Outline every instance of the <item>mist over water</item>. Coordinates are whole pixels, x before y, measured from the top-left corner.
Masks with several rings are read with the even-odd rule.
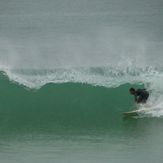
[[[57,67],[63,68],[66,67],[79,67],[113,66],[120,64],[124,67],[128,62],[133,61],[138,66],[161,66],[163,58],[162,52],[163,48],[162,29],[163,25],[162,16],[163,12],[162,7],[162,1],[158,0],[154,1],[150,0],[132,1],[127,0],[117,1],[96,0],[92,1],[84,0],[85,1],[73,0],[68,1],[64,0],[46,1],[41,0],[27,1],[9,0],[9,1],[0,1],[1,10],[0,17],[1,26],[0,35],[0,66],[7,67],[13,69],[53,69]]]

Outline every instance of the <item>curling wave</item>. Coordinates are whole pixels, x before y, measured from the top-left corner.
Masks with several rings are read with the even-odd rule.
[[[146,68],[130,67],[116,67],[93,67],[81,68],[83,67],[77,68],[67,68],[49,69],[45,70],[35,69],[6,69],[8,68],[2,69],[2,73],[6,75],[10,81],[15,82],[28,88],[39,90],[41,88],[45,85],[52,83],[61,85],[64,83],[69,83],[74,84],[72,83],[86,84],[94,86],[106,87],[107,90],[111,89],[118,88],[117,89],[126,84],[134,84],[138,87],[145,86],[150,92],[150,98],[148,102],[149,109],[153,111],[149,112],[148,111],[148,115],[155,116],[159,117],[163,115],[163,103],[162,105],[163,97],[163,88],[162,84],[163,78],[163,68],[144,67]],[[119,89],[119,94],[114,95],[121,99],[124,94],[125,93],[120,91],[122,89]],[[126,96],[129,96],[128,91],[129,86],[125,91]]]

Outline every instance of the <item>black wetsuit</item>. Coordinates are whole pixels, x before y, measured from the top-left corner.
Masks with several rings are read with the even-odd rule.
[[[135,95],[135,102],[140,103],[146,103],[147,100],[149,96],[149,92],[147,91],[145,90],[147,89],[137,89]]]

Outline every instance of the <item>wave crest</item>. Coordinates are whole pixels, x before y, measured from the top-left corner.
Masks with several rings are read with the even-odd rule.
[[[46,84],[51,83],[65,83],[69,82],[78,83],[83,83],[90,84],[96,86],[112,87],[116,87],[126,83],[142,83],[149,87],[153,86],[151,87],[161,86],[159,82],[163,81],[163,71],[160,69],[150,67],[142,68],[133,68],[125,67],[127,68],[117,67],[91,67],[89,68],[66,68],[48,69],[44,70],[38,69],[8,69],[6,68],[2,70],[8,77],[11,81],[13,81],[30,88],[39,88]]]

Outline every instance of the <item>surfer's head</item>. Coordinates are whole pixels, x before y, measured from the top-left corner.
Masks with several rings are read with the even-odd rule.
[[[130,88],[130,90],[129,88],[130,94],[134,95],[136,91],[134,88]]]

